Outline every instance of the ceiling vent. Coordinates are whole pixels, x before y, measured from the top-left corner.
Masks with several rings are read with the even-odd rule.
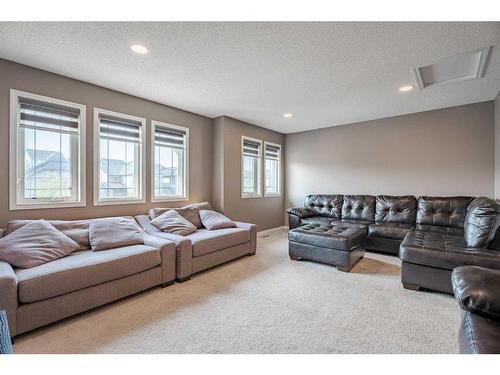
[[[413,67],[412,70],[417,88],[421,90],[425,88],[467,80],[482,78],[484,74],[485,66],[490,47],[487,48],[468,52],[445,58],[433,64],[419,67]]]

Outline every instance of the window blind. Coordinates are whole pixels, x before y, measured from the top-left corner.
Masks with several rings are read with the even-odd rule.
[[[243,141],[243,154],[247,156],[259,157],[260,155],[260,143],[251,140],[245,139]]]
[[[100,113],[99,115],[100,137],[102,139],[122,141],[136,143],[140,143],[142,122],[134,120],[122,118]]]
[[[155,145],[163,147],[175,148],[180,149],[185,149],[185,144],[186,130],[174,129],[156,125],[155,128]]]
[[[22,128],[28,128],[63,133],[78,134],[80,121],[80,109],[41,101],[35,99],[19,97],[19,105],[20,119],[19,126]]]
[[[280,147],[279,147],[272,145],[266,145],[265,152],[266,159],[277,160],[279,160],[280,154]]]

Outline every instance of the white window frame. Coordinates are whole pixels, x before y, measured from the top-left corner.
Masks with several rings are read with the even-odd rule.
[[[139,117],[118,112],[116,112],[94,107],[94,160],[93,164],[94,170],[94,206],[129,204],[138,204],[146,202],[145,194],[146,172],[146,148],[147,146],[145,141],[146,125],[146,119]],[[100,126],[99,115],[102,114],[141,122],[139,150],[139,154],[141,158],[140,162],[139,183],[140,194],[139,198],[132,199],[128,198],[113,198],[99,199],[100,158]]]
[[[241,182],[241,199],[247,199],[262,198],[262,169],[263,141],[261,140],[246,136],[242,135],[241,139],[240,151],[241,155],[241,162],[240,164],[241,168],[240,172],[241,176],[240,180]],[[257,163],[258,167],[257,176],[258,179],[257,184],[259,190],[257,194],[249,194],[244,192],[244,155],[243,150],[244,140],[248,140],[254,142],[259,143],[259,156],[258,158],[259,162]]]
[[[189,128],[158,121],[152,119],[151,124],[151,202],[164,202],[189,201],[189,137],[190,139]],[[175,130],[186,131],[186,140],[184,156],[184,169],[183,173],[184,179],[184,196],[160,197],[155,197],[155,161],[156,157],[155,152],[155,131],[157,125]]]
[[[264,197],[280,197],[281,195],[281,191],[282,185],[281,181],[282,167],[282,147],[280,144],[264,141],[263,156],[263,164],[264,162],[263,171],[264,175],[263,184]],[[273,146],[278,148],[279,150],[278,167],[279,165],[278,172],[278,193],[266,193],[267,189],[266,188],[266,170],[265,166],[266,158],[266,146],[268,145]]]
[[[9,210],[16,210],[43,209],[52,208],[75,207],[86,206],[86,113],[86,106],[81,104],[12,89],[10,91],[10,115],[9,172]],[[24,158],[20,158],[20,145],[23,141],[19,125],[20,112],[19,109],[19,98],[27,98],[74,108],[80,111],[79,133],[77,142],[72,147],[78,146],[76,153],[77,157],[72,159],[72,170],[74,173],[72,176],[72,186],[77,187],[78,191],[76,195],[76,199],[70,198],[64,198],[60,200],[41,199],[33,200],[33,202],[23,199],[24,193]]]

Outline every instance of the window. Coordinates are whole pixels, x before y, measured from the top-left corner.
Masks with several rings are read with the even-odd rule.
[[[261,173],[261,155],[262,141],[242,136],[242,198],[246,198],[261,197],[261,181],[260,177]]]
[[[145,167],[145,146],[144,141],[145,119],[95,108],[94,113],[95,152],[94,169],[94,180],[95,186],[94,201],[95,205],[133,203],[145,202],[144,195]]]
[[[280,196],[280,183],[281,177],[280,173],[281,153],[281,147],[280,145],[267,142],[264,143],[265,153],[265,185],[264,196]]]
[[[152,187],[152,202],[188,200],[188,151],[189,129],[173,125],[152,121],[152,156],[152,172],[153,176]]]
[[[10,210],[42,208],[85,206],[85,106],[78,104],[15,90],[11,90],[10,159]]]

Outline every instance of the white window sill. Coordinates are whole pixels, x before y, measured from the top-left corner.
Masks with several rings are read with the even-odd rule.
[[[281,194],[274,194],[268,193],[270,194],[265,194],[264,197],[267,198],[272,198],[281,197]]]
[[[127,200],[123,199],[114,199],[110,200],[94,201],[94,206],[104,206],[113,205],[132,204],[141,204],[146,203],[146,200],[144,199]]]
[[[262,198],[262,197],[261,193],[260,195],[242,195],[241,198],[244,199],[251,199]]]
[[[15,204],[11,203],[9,209],[10,211],[21,210],[45,209],[69,208],[74,207],[86,207],[86,202],[63,201],[65,202],[56,202],[34,203],[19,203]]]
[[[161,197],[157,198],[152,198],[151,201],[152,203],[171,202],[182,202],[189,201],[189,197]]]

